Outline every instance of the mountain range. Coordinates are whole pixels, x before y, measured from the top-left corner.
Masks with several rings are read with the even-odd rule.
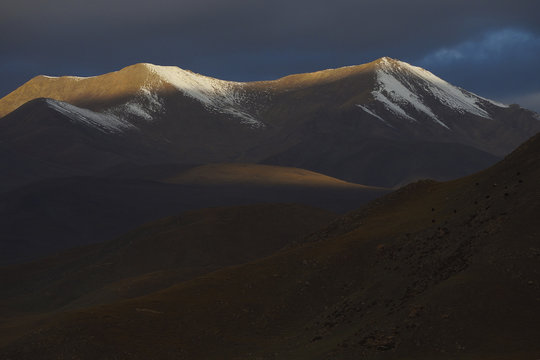
[[[241,83],[217,80],[174,67],[137,64],[112,73],[88,78],[37,76],[0,100],[0,155],[5,165],[2,184],[4,190],[45,178],[78,175],[96,175],[113,167],[128,164],[133,166],[169,163],[182,164],[199,164],[233,162],[291,166],[321,173],[348,181],[372,186],[391,187],[426,177],[443,180],[465,175],[494,163],[540,129],[540,115],[515,105],[508,106],[486,99],[454,86],[425,70],[394,59],[382,58],[368,64],[288,76],[274,81]]]

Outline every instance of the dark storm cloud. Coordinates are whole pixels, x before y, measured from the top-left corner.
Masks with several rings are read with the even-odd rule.
[[[455,0],[451,1],[401,0],[353,1],[347,0],[276,1],[231,0],[227,1],[207,0],[174,1],[170,0],[142,1],[93,1],[53,0],[49,1],[22,0],[5,5],[0,18],[3,28],[11,27],[17,30],[15,37],[6,37],[5,42],[11,38],[15,44],[22,38],[35,41],[48,33],[65,38],[90,38],[97,41],[93,34],[108,33],[114,38],[146,33],[152,36],[172,34],[176,36],[187,35],[207,44],[235,49],[239,47],[290,46],[299,46],[306,48],[321,46],[337,49],[358,45],[376,46],[383,42],[398,44],[411,41],[417,44],[418,37],[422,37],[427,46],[441,41],[452,42],[466,34],[491,26],[524,25],[528,27],[538,27],[537,14],[540,9],[537,1],[520,1],[519,7],[507,1],[473,1]]]
[[[466,65],[476,66],[474,61],[465,61],[470,55],[462,44],[478,41],[487,34],[507,29],[517,29],[532,36],[540,33],[540,2],[524,0],[517,2],[504,1],[470,0],[437,1],[417,0],[328,1],[316,0],[307,1],[207,0],[104,1],[60,0],[41,1],[33,0],[6,1],[0,7],[0,91],[5,93],[37,73],[90,75],[114,70],[135,62],[145,61],[161,64],[172,64],[206,74],[228,79],[245,80],[273,78],[290,73],[366,62],[381,56],[390,56],[413,62],[421,61],[452,76],[452,69],[472,73]],[[446,64],[432,60],[438,57],[444,58],[445,50],[461,51],[461,61]]]

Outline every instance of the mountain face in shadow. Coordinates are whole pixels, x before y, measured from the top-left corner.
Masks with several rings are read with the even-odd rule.
[[[493,167],[470,176],[447,182],[422,181],[411,184],[336,219],[324,229],[307,236],[299,243],[260,260],[220,270],[156,290],[149,287],[145,295],[121,301],[104,301],[102,305],[48,314],[44,312],[12,318],[4,326],[15,330],[3,339],[2,357],[19,359],[73,357],[85,359],[121,356],[132,359],[155,358],[263,358],[356,359],[360,358],[399,359],[495,358],[502,359],[530,358],[539,354],[538,301],[540,297],[538,252],[540,200],[540,136],[535,136]],[[137,275],[128,283],[144,283],[145,276]],[[83,273],[80,282],[85,284],[91,276]],[[121,266],[119,258],[109,266]],[[171,224],[164,221],[163,232]]]

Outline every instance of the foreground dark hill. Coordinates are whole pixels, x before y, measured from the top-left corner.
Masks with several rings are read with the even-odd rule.
[[[0,100],[0,152],[5,164],[19,164],[15,167],[1,166],[6,175],[0,190],[49,177],[77,175],[94,175],[109,168],[129,164],[137,166],[165,163],[197,164],[227,162],[259,163],[298,167],[361,184],[390,187],[424,177],[447,179],[459,177],[489,166],[540,130],[539,115],[515,105],[506,106],[455,87],[425,70],[394,59],[382,58],[368,64],[288,76],[274,81],[241,83],[218,80],[173,67],[137,64],[112,73],[89,78],[40,76],[31,80]]]
[[[309,237],[310,242],[287,249],[261,260],[211,273],[141,297],[97,307],[93,307],[42,318],[40,324],[21,338],[12,332],[12,342],[1,350],[4,358],[29,359],[82,358],[156,359],[199,358],[212,359],[235,358],[290,359],[532,359],[540,355],[540,283],[540,226],[537,221],[540,211],[540,136],[536,136],[495,166],[472,176],[445,183],[423,181],[409,185],[335,221],[324,230]],[[20,327],[28,319],[10,324]]]
[[[307,204],[339,212],[346,212],[389,191],[384,189],[366,187],[307,171],[282,167],[256,166],[244,164],[242,168],[265,170],[271,169],[272,177],[267,177],[264,183],[237,171],[228,172],[229,177],[233,175],[237,182],[218,181],[209,183],[193,176],[194,171],[219,180],[213,166],[185,168],[173,165],[166,165],[158,167],[121,169],[110,173],[105,177],[74,177],[43,180],[0,195],[0,226],[2,233],[0,240],[0,264],[21,262],[76,246],[109,240],[144,223],[184,211],[212,206],[238,205],[265,202],[287,202]],[[294,175],[299,173],[303,176],[300,182]]]
[[[0,270],[0,276],[3,289],[2,317],[9,317],[15,313],[48,311],[86,306],[137,296],[165,288],[172,284],[227,266],[243,263],[265,256],[304,238],[309,234],[324,227],[337,217],[332,212],[308,206],[291,204],[257,204],[232,207],[219,207],[186,212],[146,224],[112,241],[75,249],[28,264],[7,267]]]

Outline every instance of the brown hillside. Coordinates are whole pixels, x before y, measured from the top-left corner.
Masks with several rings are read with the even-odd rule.
[[[344,181],[322,174],[303,169],[288,167],[256,164],[234,163],[223,163],[221,164],[211,164],[199,166],[189,169],[177,175],[165,179],[165,182],[184,184],[236,184],[278,186],[304,186],[327,187],[346,187],[369,188],[369,187]]]
[[[164,288],[177,282],[227,266],[243,263],[268,255],[295,242],[301,241],[306,235],[327,225],[336,217],[332,212],[308,206],[289,204],[259,204],[243,206],[212,208],[187,212],[144,225],[113,241],[75,249],[31,263],[0,268],[0,281],[4,294],[0,302],[0,317],[12,324],[20,324],[16,314],[44,313],[99,304],[142,295]]]
[[[31,100],[38,98],[50,98],[67,102],[76,106],[87,107],[98,110],[107,106],[130,99],[140,90],[141,86],[150,80],[152,75],[143,64],[136,64],[114,72],[92,77],[76,77],[72,76],[52,77],[42,75],[35,77],[4,97],[0,99],[0,117],[4,116]]]

